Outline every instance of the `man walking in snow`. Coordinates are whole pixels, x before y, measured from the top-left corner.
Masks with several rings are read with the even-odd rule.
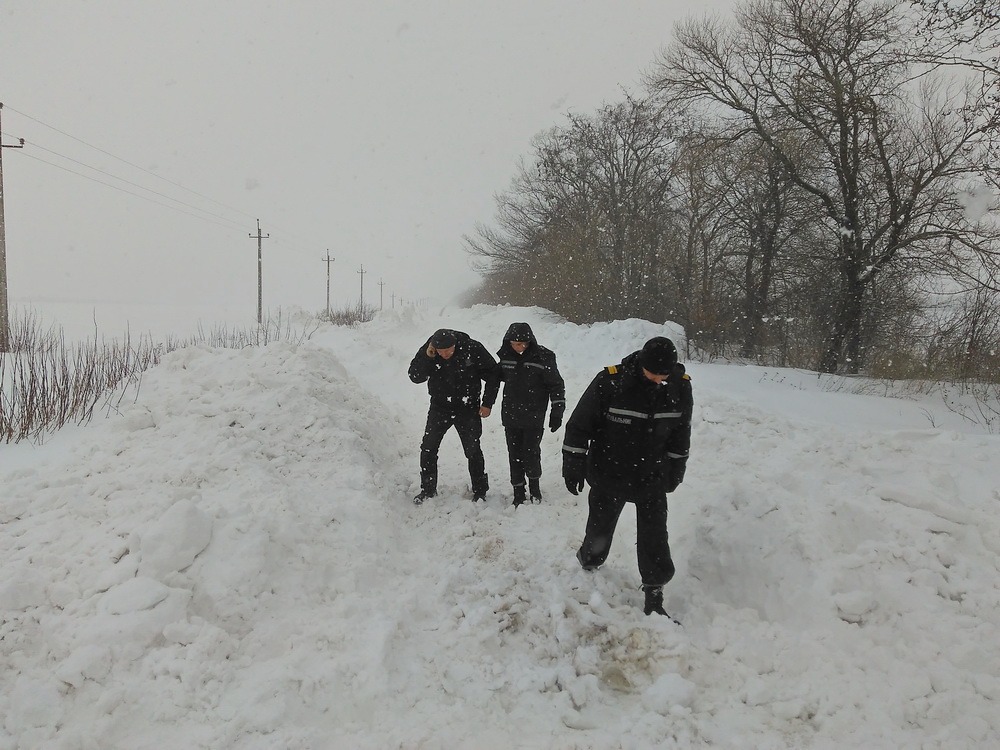
[[[438,476],[438,450],[445,434],[452,426],[456,428],[468,463],[474,502],[484,500],[489,487],[480,440],[482,433],[482,419],[489,416],[499,391],[500,373],[497,363],[483,345],[465,333],[448,329],[438,329],[412,358],[407,374],[413,383],[426,383],[430,397],[430,406],[420,452],[421,491],[413,500],[417,505],[436,495]],[[484,381],[485,391],[480,393]]]
[[[590,485],[588,518],[584,540],[576,555],[584,570],[594,570],[606,561],[620,514],[626,502],[635,504],[637,524],[637,559],[645,596],[644,612],[665,615],[662,588],[674,575],[667,530],[667,494],[674,491],[683,480],[689,449],[693,403],[691,384],[672,341],[657,336],[615,366],[607,367],[593,379],[567,422],[563,450],[563,474],[568,491],[575,495],[583,489],[585,479]]]
[[[539,483],[541,472],[541,440],[544,433],[545,413],[551,400],[549,428],[554,432],[560,428],[565,408],[565,384],[558,370],[554,352],[538,344],[528,323],[514,323],[509,326],[498,354],[502,380],[504,384],[501,417],[504,426],[510,466],[510,478],[514,493],[513,504],[518,507],[526,501],[526,478],[531,501],[540,502],[542,498]]]

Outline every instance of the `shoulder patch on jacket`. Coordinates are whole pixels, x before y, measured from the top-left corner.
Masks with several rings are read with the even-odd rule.
[[[682,379],[690,381],[691,380],[690,376],[686,373],[682,376]]]
[[[618,371],[618,367],[614,365],[612,365],[605,368],[608,373],[613,375],[617,373]]]

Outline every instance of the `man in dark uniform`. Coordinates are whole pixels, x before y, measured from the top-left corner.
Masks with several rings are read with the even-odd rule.
[[[482,419],[489,416],[499,390],[500,374],[497,363],[483,345],[465,333],[448,329],[438,329],[412,359],[407,373],[413,383],[427,382],[430,405],[420,453],[421,492],[413,499],[417,505],[436,495],[438,475],[438,449],[447,430],[454,426],[459,435],[468,462],[474,502],[484,500],[489,487],[480,440],[482,433]],[[485,392],[481,393],[481,383],[485,381]]]
[[[553,432],[560,428],[565,408],[565,384],[558,370],[554,352],[538,344],[528,323],[514,323],[509,326],[498,354],[502,380],[504,384],[501,419],[504,426],[510,466],[510,477],[514,493],[513,504],[518,507],[526,501],[525,479],[532,502],[540,502],[542,498],[539,483],[541,472],[540,444],[544,432],[545,416],[550,400],[552,406],[548,425]]]
[[[605,368],[594,379],[581,398],[567,424],[563,449],[563,473],[567,488],[574,496],[583,489],[585,479],[590,484],[588,521],[584,540],[576,556],[584,569],[594,570],[606,561],[620,514],[626,502],[635,503],[637,520],[637,556],[645,597],[644,612],[664,614],[662,588],[674,575],[667,530],[667,494],[674,491],[683,480],[689,449],[693,400],[690,379],[678,362],[675,346],[668,338],[656,337],[625,358],[620,365]]]

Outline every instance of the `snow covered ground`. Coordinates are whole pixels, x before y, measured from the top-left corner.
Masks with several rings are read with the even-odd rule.
[[[412,506],[427,391],[405,377],[410,357],[437,326],[463,329],[495,351],[509,322],[525,320],[558,356],[571,408],[593,375],[655,335],[679,331],[636,320],[583,327],[564,322],[539,309],[477,307],[391,311],[356,329],[324,327],[308,342],[234,351],[195,347],[173,353],[144,378],[138,398],[122,415],[63,431],[41,446],[0,446],[0,748],[79,750],[190,748],[961,748],[1000,747],[1000,438],[980,433],[934,401],[898,400],[827,391],[815,376],[800,371],[689,363],[697,406],[686,482],[671,499],[671,539],[679,574],[668,587],[667,608],[683,625],[643,615],[634,552],[634,514],[626,508],[607,566],[588,574],[573,559],[586,519],[586,501],[567,494],[560,478],[560,433],[544,435],[543,504],[512,508],[499,413],[485,422],[484,448],[493,486],[485,506],[471,504],[462,450],[453,431],[442,446],[440,496],[420,507]]]

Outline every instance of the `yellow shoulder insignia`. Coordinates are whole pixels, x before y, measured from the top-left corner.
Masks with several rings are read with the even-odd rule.
[[[606,371],[610,374],[616,374],[618,370],[617,366],[613,365],[606,367]]]
[[[682,376],[683,378],[684,379],[689,381],[691,380],[690,376],[686,373]]]

